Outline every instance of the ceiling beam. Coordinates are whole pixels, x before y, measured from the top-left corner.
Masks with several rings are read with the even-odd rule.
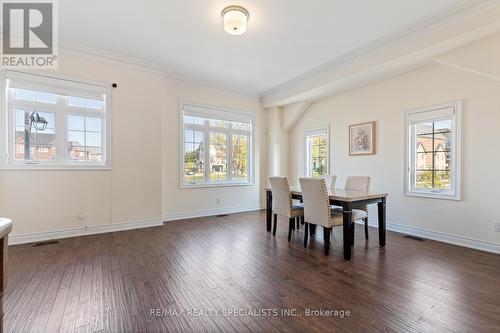
[[[297,122],[307,111],[309,109],[313,102],[307,101],[304,101],[289,105],[283,108],[283,126],[285,131],[287,131],[294,127]]]
[[[475,41],[500,33],[500,2],[493,2],[487,1],[487,5],[476,7],[472,10],[460,14],[432,26],[409,35],[399,40],[355,58],[338,66],[294,80],[268,92],[261,96],[261,103],[264,108],[276,106],[283,106],[304,101],[315,101],[325,97],[333,95],[431,64],[434,58]]]

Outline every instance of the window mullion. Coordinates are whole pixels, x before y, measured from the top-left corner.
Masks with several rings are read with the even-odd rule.
[[[55,123],[56,130],[56,161],[61,164],[67,162],[67,158],[65,148],[66,137],[67,133],[66,129],[67,125],[67,115],[64,111],[65,97],[58,94],[57,98],[56,125]]]
[[[210,143],[210,133],[208,125],[208,119],[205,120],[205,124],[204,133],[206,146],[205,153],[205,162],[204,160],[205,166],[204,164],[205,183],[209,183],[211,182],[210,177],[210,170],[209,172],[210,166],[210,148],[211,150]]]
[[[435,176],[436,168],[436,154],[434,154],[435,135],[434,130],[435,132],[435,124],[436,123],[432,122],[432,146],[431,150],[432,158],[432,169],[431,173],[432,177],[432,189],[435,189],[436,187],[436,180]]]
[[[232,131],[231,129],[232,125],[228,123],[229,129],[226,130],[226,148],[227,146],[226,153],[226,160],[227,165],[226,170],[227,174],[227,178],[230,182],[233,179],[232,174],[233,173],[232,166]]]

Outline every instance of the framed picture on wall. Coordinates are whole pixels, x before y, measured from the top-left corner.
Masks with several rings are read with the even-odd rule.
[[[349,156],[366,155],[370,155],[375,154],[376,150],[376,121],[358,124],[350,125],[349,128]]]

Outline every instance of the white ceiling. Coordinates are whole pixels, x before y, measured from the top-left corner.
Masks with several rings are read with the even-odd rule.
[[[226,1],[222,0],[85,0],[75,1],[59,1],[60,34],[61,44],[86,50],[97,50],[133,58],[170,70],[171,75],[252,94],[260,94],[295,77],[318,68],[377,40],[405,30],[409,26],[441,16],[452,8],[471,1],[457,0],[245,0]],[[242,36],[230,36],[223,31],[220,13],[225,6],[231,4],[243,5],[250,11],[250,19],[247,33]]]

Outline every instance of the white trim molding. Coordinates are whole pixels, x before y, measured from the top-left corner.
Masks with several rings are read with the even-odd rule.
[[[481,240],[473,239],[461,236],[416,227],[408,226],[390,222],[392,223],[386,223],[387,230],[402,234],[420,237],[426,239],[473,249],[493,253],[500,254],[500,244]],[[378,220],[369,218],[369,226],[378,229]],[[363,224],[363,221],[357,221],[358,224]]]
[[[106,233],[123,231],[128,230],[161,226],[163,225],[163,220],[159,218],[157,219],[150,219],[127,222],[106,224],[106,225],[89,226],[80,228],[67,229],[33,233],[17,235],[9,235],[9,245],[14,245],[38,242],[75,237]]]
[[[247,205],[235,206],[231,207],[212,209],[201,210],[193,211],[188,211],[170,212],[165,214],[163,218],[164,222],[173,221],[187,219],[203,217],[207,217],[225,214],[229,214],[254,211],[265,209],[264,205],[258,204],[249,204]]]

